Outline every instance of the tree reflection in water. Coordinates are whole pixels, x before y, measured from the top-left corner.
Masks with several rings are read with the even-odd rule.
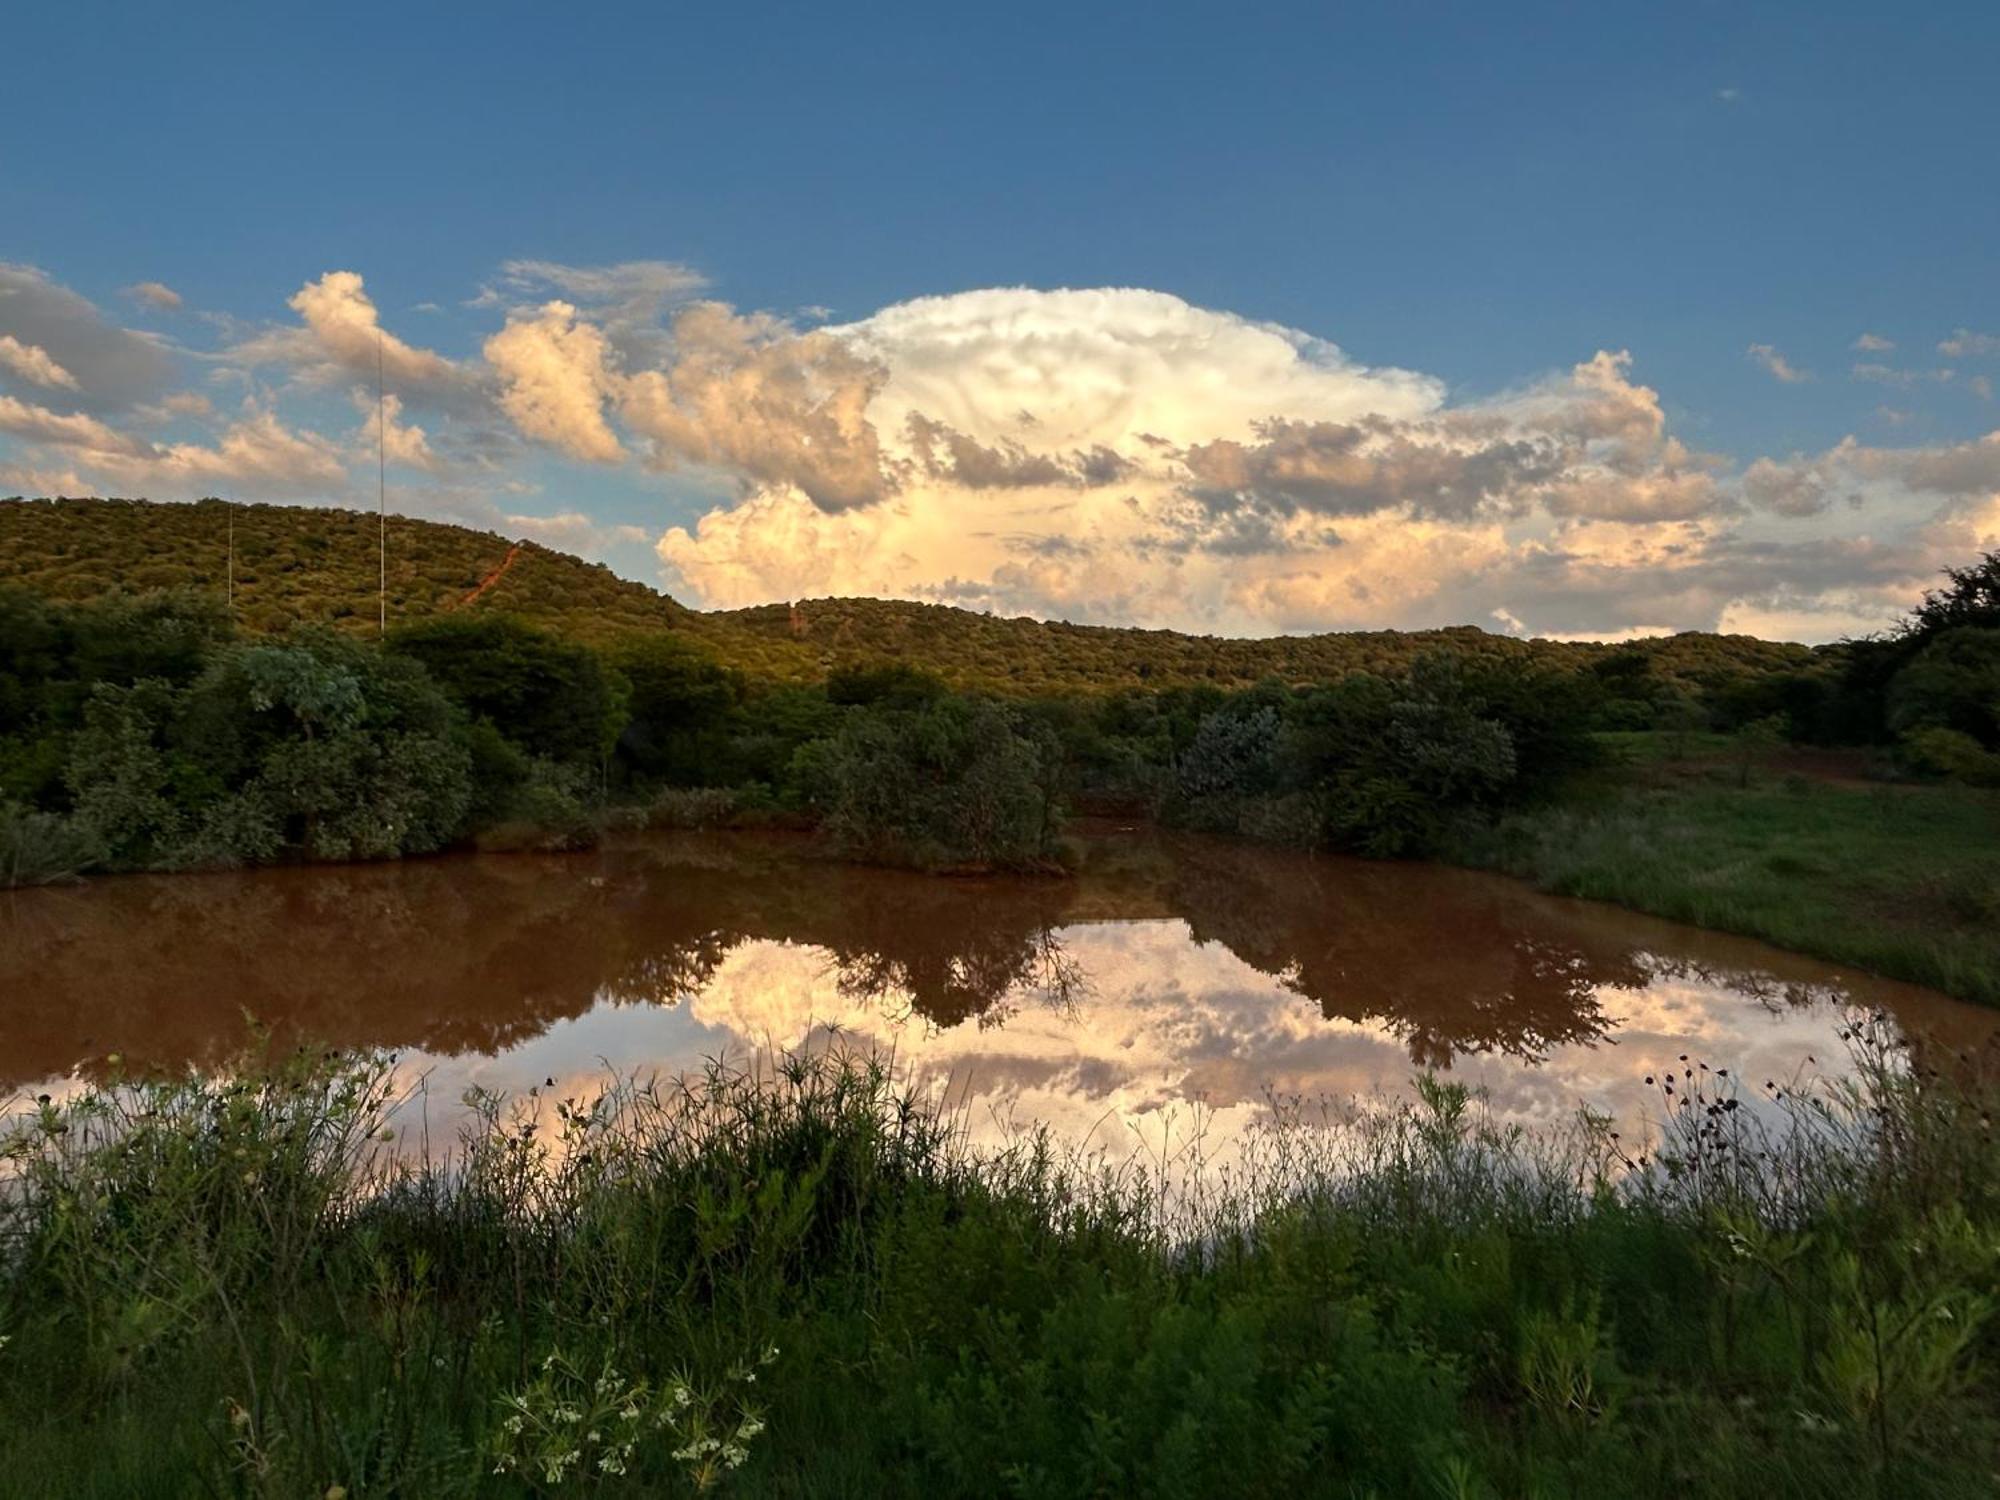
[[[137,877],[0,898],[0,1079],[15,1086],[118,1053],[131,1064],[211,1066],[238,1050],[251,1015],[281,1044],[301,1036],[343,1047],[417,1048],[442,1054],[502,1052],[600,1004],[671,1006],[704,992],[733,953],[757,941],[807,946],[825,956],[828,994],[942,1028],[1003,1025],[1025,1005],[1051,1006],[1087,1028],[1093,983],[1064,940],[1090,923],[1178,920],[1196,944],[1217,944],[1338,1020],[1384,1027],[1421,1066],[1441,1066],[1468,1052],[1536,1061],[1557,1048],[1598,1041],[1615,1025],[1606,997],[1689,975],[1775,1008],[1845,996],[1852,984],[1823,965],[1606,908],[1546,898],[1514,883],[1442,868],[1323,859],[1218,840],[1134,833],[1093,838],[1078,879],[942,878],[816,862],[796,840],[739,836],[650,838],[588,856],[464,858],[211,876]],[[1879,986],[1859,1000],[1905,1010],[1939,1002],[1904,986]]]

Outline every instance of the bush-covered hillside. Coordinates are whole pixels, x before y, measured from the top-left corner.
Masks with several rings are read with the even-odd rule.
[[[1353,632],[1251,640],[996,617],[942,606],[874,599],[823,599],[712,613],[692,611],[654,590],[544,546],[442,523],[394,516],[387,522],[391,625],[448,612],[505,612],[592,644],[665,629],[699,639],[726,665],[756,676],[795,681],[821,680],[836,664],[893,658],[919,664],[957,687],[1031,696],[1196,685],[1240,687],[1274,677],[1295,683],[1332,681],[1354,671],[1398,672],[1423,653],[1448,645],[1455,652],[1524,657],[1618,673],[1621,662],[1652,685],[1700,698],[1777,673],[1809,669],[1821,655],[1795,645],[1694,633],[1619,647],[1519,641],[1466,626],[1440,632]],[[236,533],[236,612],[239,629],[272,633],[302,622],[366,632],[376,625],[377,521],[366,512],[287,506],[60,499],[0,501],[0,584],[15,583],[67,602],[174,587],[225,591],[231,510]]]
[[[82,602],[110,593],[191,588],[227,593],[230,528],[234,527],[236,614],[240,627],[262,633],[310,622],[373,631],[377,623],[378,520],[361,511],[271,505],[232,505],[215,499],[181,506],[119,500],[0,501],[0,582],[20,583],[56,599]],[[504,566],[505,573],[470,608],[502,607],[583,637],[684,626],[689,612],[667,597],[568,555],[453,525],[393,516],[387,518],[389,606],[393,622],[452,610]]]
[[[1244,686],[1274,677],[1294,683],[1333,681],[1357,671],[1397,675],[1418,657],[1439,650],[1517,660],[1533,657],[1583,667],[1622,653],[1649,662],[1653,677],[1673,681],[1693,695],[1734,682],[1812,666],[1816,654],[1804,646],[1736,636],[1691,633],[1619,647],[1512,638],[1467,625],[1424,631],[1358,631],[1248,639],[1001,617],[911,601],[829,597],[718,613],[710,616],[766,639],[800,639],[833,659],[908,659],[946,675],[959,684],[1037,695],[1077,688],[1116,689],[1196,685]]]

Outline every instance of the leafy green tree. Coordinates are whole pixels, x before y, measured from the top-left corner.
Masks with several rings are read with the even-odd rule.
[[[439,849],[461,831],[473,798],[470,751],[453,737],[458,722],[444,696],[416,665],[331,634],[302,635],[282,644],[238,648],[218,660],[191,690],[182,743],[206,756],[248,806],[234,812],[229,825],[246,831],[263,827],[279,830],[284,844],[317,859],[378,858]]]
[[[1045,729],[989,701],[946,696],[914,710],[851,712],[836,734],[801,750],[799,776],[831,842],[848,853],[869,859],[926,866],[1034,867],[1051,863],[1058,854],[1061,817],[1058,748]]]
[[[1316,798],[1325,840],[1373,856],[1403,855],[1423,849],[1449,816],[1466,809],[1491,806],[1521,792],[1525,783],[1516,723],[1545,756],[1542,775],[1580,759],[1534,702],[1531,682],[1491,674],[1450,655],[1422,658],[1404,682],[1362,675],[1305,697],[1295,712],[1286,752],[1291,783]]]
[[[1176,766],[1179,795],[1190,803],[1209,798],[1267,794],[1276,788],[1282,721],[1278,708],[1264,703],[1241,711],[1220,710],[1203,718],[1192,742]]]
[[[1976,722],[1982,715],[1960,695],[1959,706],[1937,717],[1942,680],[1959,672],[1935,660],[1909,684],[1903,675],[1942,636],[1968,630],[1977,635],[2000,629],[2000,551],[1992,551],[1967,568],[1946,568],[1948,587],[1930,591],[1891,636],[1846,641],[1840,644],[1838,674],[1821,712],[1825,737],[1843,741],[1879,743],[1901,737],[1924,725],[1953,727],[1982,743],[1984,730],[1962,727],[1967,712]],[[1953,647],[1948,654],[1977,651],[1974,647]]]
[[[1928,638],[1944,631],[1963,627],[2000,628],[2000,550],[1989,551],[1968,568],[1946,568],[1947,588],[1929,591],[1903,624],[1901,635]]]
[[[1518,796],[1537,796],[1597,762],[1600,752],[1589,731],[1595,716],[1594,686],[1581,675],[1529,657],[1435,652],[1418,657],[1408,678],[1413,701],[1453,706],[1450,711],[1501,726],[1514,747],[1514,767],[1510,773],[1498,773],[1494,739],[1486,737],[1487,754],[1480,774],[1490,792],[1505,784]]]
[[[617,740],[616,757],[628,777],[645,783],[696,784],[712,769],[727,769],[729,719],[741,696],[737,679],[704,650],[667,634],[657,634],[624,641],[609,654],[610,665],[626,686],[626,717]]]
[[[1654,655],[1633,643],[1619,646],[1590,665],[1589,673],[1599,692],[1598,720],[1606,729],[1639,730],[1654,727],[1658,701],[1666,687],[1653,671]]]
[[[878,663],[849,663],[837,667],[829,673],[825,687],[827,699],[836,705],[899,709],[920,708],[944,696],[948,689],[943,680],[931,672],[905,662],[882,662]]]
[[[485,721],[528,754],[562,762],[600,767],[617,741],[625,719],[620,689],[596,653],[507,616],[449,615],[406,627],[390,635],[388,652],[420,664],[440,689],[475,721]]]
[[[701,777],[704,784],[714,785],[720,780],[758,785],[781,793],[789,801],[803,795],[794,765],[800,750],[811,742],[837,733],[843,721],[843,710],[829,703],[822,690],[792,685],[749,684],[727,727],[727,761],[715,763],[715,774]]]
[[[189,822],[187,792],[198,779],[189,766],[171,754],[166,733],[182,706],[186,690],[164,682],[150,681],[128,687],[107,683],[96,686],[81,730],[74,736],[65,773],[77,824],[114,865],[144,869],[174,861]]]
[[[1494,705],[1467,686],[1449,659],[1425,660],[1390,710],[1385,745],[1408,781],[1425,795],[1441,803],[1485,801],[1516,780],[1521,767],[1514,727],[1494,714]]]
[[[1931,727],[1953,730],[1988,750],[2000,749],[2000,627],[1960,625],[1933,634],[1891,681],[1887,690],[1887,718],[1890,729],[1900,735]]]
[[[327,633],[226,649],[187,687],[153,678],[128,687],[98,684],[66,768],[77,821],[119,866],[140,867],[257,862],[292,853],[315,859],[383,858],[438,849],[463,832],[473,799],[471,754],[459,738],[460,719],[419,667]]]
[[[0,589],[0,793],[49,810],[65,810],[69,796],[63,773],[73,735],[81,728],[96,690],[103,686],[129,687],[144,680],[184,685],[198,675],[210,653],[229,638],[228,620],[215,601],[187,591],[133,597],[116,595],[88,606],[54,604],[17,589]]]

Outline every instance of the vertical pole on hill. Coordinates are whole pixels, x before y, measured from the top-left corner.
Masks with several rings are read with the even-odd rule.
[[[226,594],[228,615],[232,629],[235,623],[234,594],[234,518],[235,504],[233,498],[224,500],[227,509],[227,539]]]
[[[378,559],[379,581],[378,612],[378,636],[386,637],[386,426],[384,418],[385,398],[384,394],[382,333],[378,325],[377,337],[378,391]]]

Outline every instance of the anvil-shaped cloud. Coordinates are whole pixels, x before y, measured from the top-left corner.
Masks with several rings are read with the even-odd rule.
[[[1328,340],[1144,289],[991,289],[913,299],[845,324],[815,326],[702,298],[704,278],[669,261],[588,268],[515,260],[469,305],[504,317],[474,353],[455,358],[388,330],[359,273],[328,271],[288,298],[294,320],[248,328],[223,318],[223,346],[207,353],[114,327],[94,306],[32,267],[0,268],[0,478],[24,489],[345,500],[380,450],[400,468],[402,504],[485,524],[588,547],[630,537],[572,502],[555,518],[515,514],[540,462],[616,469],[663,492],[656,547],[663,582],[694,603],[715,607],[834,594],[897,596],[1002,612],[1228,633],[1478,623],[1541,633],[1609,636],[1694,627],[1823,639],[1889,622],[1944,565],[2000,543],[2000,435],[1931,447],[1877,448],[1848,439],[1821,453],[1736,460],[1698,451],[1670,431],[1666,408],[1624,350],[1581,350],[1575,364],[1469,400],[1428,374],[1360,363]],[[211,384],[241,378],[251,394],[227,417],[193,389],[169,389],[176,360],[206,362]],[[298,404],[346,394],[362,409],[361,427],[327,436],[294,415]],[[378,424],[371,385],[378,363],[391,390]]]
[[[863,414],[806,451],[823,466],[833,450],[869,479],[832,491],[806,471],[762,476],[737,499],[663,535],[658,552],[675,586],[718,606],[827,593],[893,594],[1004,612],[1233,632],[1524,620],[1549,633],[1719,627],[1824,636],[1881,624],[1941,562],[2000,532],[2000,444],[1876,451],[1850,444],[1814,459],[1761,460],[1744,476],[1670,435],[1658,393],[1632,379],[1630,356],[1608,350],[1495,398],[1453,404],[1440,381],[1410,371],[1364,367],[1324,340],[1137,289],[1041,292],[1011,288],[921,299],[807,337],[851,353],[841,404]]]

